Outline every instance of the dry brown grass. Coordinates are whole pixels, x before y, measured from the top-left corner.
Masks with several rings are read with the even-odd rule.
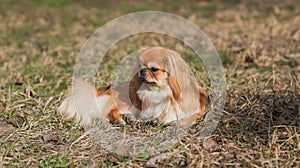
[[[2,0],[0,8],[0,152],[0,167],[82,167],[86,165],[90,167],[141,167],[148,166],[175,167],[300,167],[300,46],[300,15],[299,1],[268,1],[264,3],[260,1],[229,1],[230,5],[217,1],[208,2],[206,1],[186,3],[175,1],[168,3],[149,1],[145,3],[135,2],[119,5],[117,1],[105,2],[91,2],[87,4],[81,1],[63,0],[59,5],[47,1],[17,2]],[[88,36],[109,19],[131,12],[142,10],[163,10],[179,14],[193,21],[209,36],[220,53],[225,67],[228,87],[226,104],[223,117],[213,135],[204,144],[197,141],[199,126],[191,127],[189,135],[163,154],[156,156],[143,155],[134,157],[125,157],[106,152],[86,134],[82,128],[73,122],[63,121],[55,111],[71,82],[72,70],[78,52]],[[177,50],[184,55],[196,74],[200,83],[209,90],[209,84],[203,68],[197,69],[197,60],[189,59],[190,50],[170,38],[153,35],[142,35],[147,37],[132,37],[112,49],[108,55],[114,55],[113,59],[103,60],[107,63],[100,67],[98,83],[103,84],[109,82],[109,75],[113,66],[117,64],[120,58],[143,45],[163,45]],[[106,9],[100,8],[104,5]]]

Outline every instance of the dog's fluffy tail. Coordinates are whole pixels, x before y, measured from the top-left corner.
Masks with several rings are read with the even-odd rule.
[[[104,119],[106,118],[106,114],[111,110],[113,106],[113,102],[111,96],[105,95],[103,95],[96,97],[97,93],[97,91],[94,86],[86,82],[82,81],[75,81],[75,84],[73,88],[72,92],[68,97],[64,99],[60,106],[57,108],[57,112],[61,114],[65,119],[74,119],[79,123],[83,125],[88,125],[92,123],[94,119]]]

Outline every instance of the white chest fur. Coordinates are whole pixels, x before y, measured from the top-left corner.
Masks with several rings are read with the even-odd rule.
[[[139,119],[144,120],[150,121],[156,119],[165,112],[165,116],[162,118],[161,122],[165,123],[178,120],[183,115],[179,107],[178,103],[173,104],[171,101],[172,91],[170,87],[167,87],[163,89],[158,88],[156,89],[152,89],[150,90],[144,83],[137,92],[138,96],[142,100],[143,104],[143,110],[140,114]]]

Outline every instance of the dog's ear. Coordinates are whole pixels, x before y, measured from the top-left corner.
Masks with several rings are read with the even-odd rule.
[[[131,102],[138,110],[142,110],[142,102],[139,98],[137,94],[138,89],[141,87],[142,83],[138,77],[138,73],[135,73],[135,74],[130,82],[129,87],[129,97],[131,101]]]
[[[181,92],[180,88],[176,79],[173,75],[169,75],[168,82],[169,80],[169,85],[171,88],[173,96],[174,97],[176,101],[180,102],[181,100]]]
[[[181,57],[180,54],[174,51],[170,51],[165,55],[167,55],[167,59],[165,67],[166,67],[166,70],[169,74],[169,80],[170,86],[172,82],[173,83],[173,87],[176,88],[175,81],[179,89],[172,89],[174,96],[176,96],[180,97],[181,109],[182,111],[187,112],[191,112],[196,111],[199,107],[199,95],[197,86],[197,82],[192,75],[191,71],[188,66],[185,62]],[[180,92],[178,93],[174,94],[174,90]]]

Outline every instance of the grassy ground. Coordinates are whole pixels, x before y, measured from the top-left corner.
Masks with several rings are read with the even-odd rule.
[[[228,95],[223,117],[212,137],[203,145],[197,141],[197,127],[191,128],[191,133],[169,151],[165,161],[157,160],[164,167],[263,167],[300,167],[300,27],[300,1],[246,1],[232,0],[225,4],[220,1],[170,1],[120,2],[115,0],[107,1],[60,0],[56,1],[41,0],[23,1],[1,0],[0,6],[0,167],[74,167],[87,165],[91,167],[141,167],[151,164],[151,156],[124,157],[106,152],[88,136],[84,136],[82,127],[73,122],[62,121],[55,111],[71,82],[72,70],[79,51],[88,37],[98,28],[111,19],[132,12],[147,10],[160,10],[178,14],[187,18],[196,24],[209,36],[221,55],[225,67],[228,87],[227,91]],[[108,83],[112,69],[122,57],[144,45],[162,45],[176,50],[182,54],[195,72],[199,82],[209,90],[209,83],[202,68],[196,67],[198,61],[188,57],[193,53],[176,40],[165,36],[144,34],[131,37],[121,42],[108,53],[115,59],[105,59],[97,75],[100,84]]]

